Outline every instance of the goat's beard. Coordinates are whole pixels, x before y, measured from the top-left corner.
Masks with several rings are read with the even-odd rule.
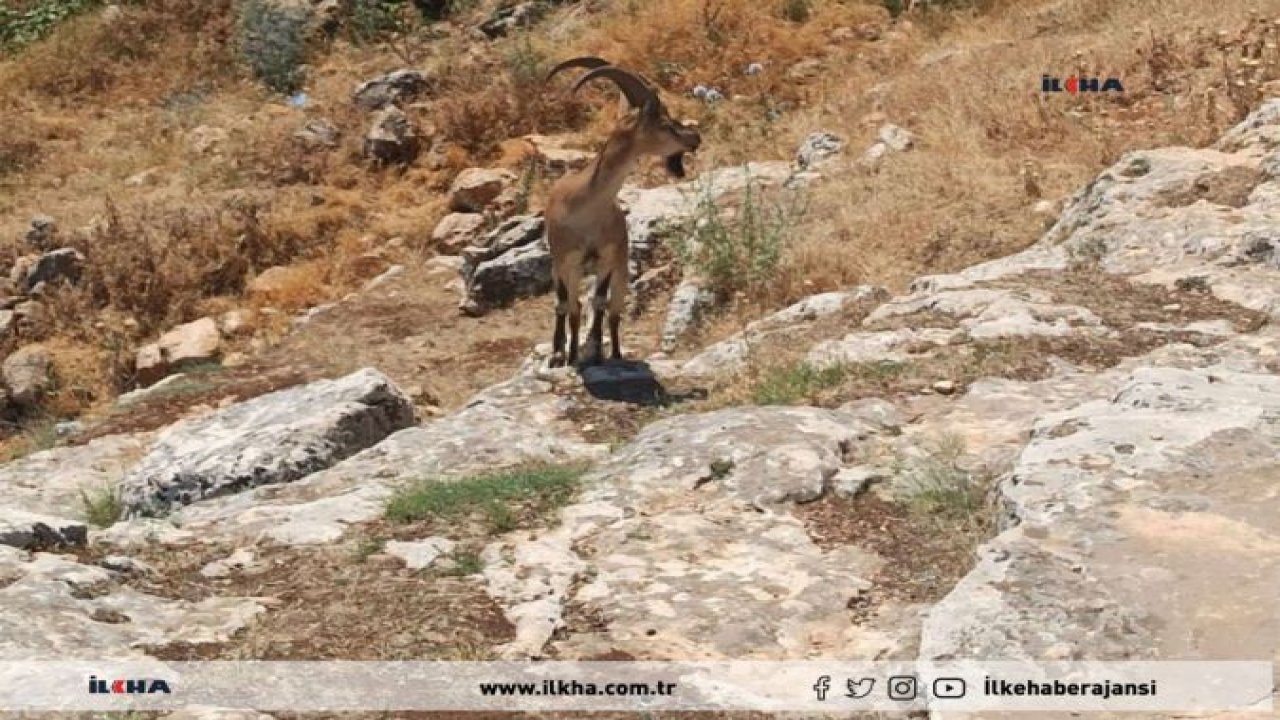
[[[677,178],[682,179],[686,176],[686,172],[683,159],[685,153],[677,152],[667,157],[665,164],[668,171]]]

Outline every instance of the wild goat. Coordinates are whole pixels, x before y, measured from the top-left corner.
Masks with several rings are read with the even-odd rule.
[[[562,178],[551,188],[545,214],[547,240],[552,258],[553,283],[557,298],[551,367],[565,366],[565,321],[568,317],[568,365],[578,361],[581,306],[578,284],[594,265],[593,322],[589,332],[586,362],[597,362],[603,353],[603,318],[607,307],[612,359],[621,359],[619,327],[628,288],[628,238],[625,216],[615,200],[620,189],[643,155],[663,157],[668,171],[677,178],[685,177],[683,153],[696,151],[702,140],[696,128],[672,119],[654,89],[640,77],[596,57],[577,57],[560,63],[547,74],[547,81],[564,69],[579,67],[590,70],[574,84],[573,93],[595,79],[604,78],[616,83],[633,111],[623,118],[609,136],[603,148],[586,168]]]

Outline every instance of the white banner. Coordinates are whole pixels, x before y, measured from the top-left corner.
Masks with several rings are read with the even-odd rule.
[[[968,661],[943,663],[807,661],[649,662],[258,662],[178,662],[105,660],[0,662],[0,711],[95,711],[172,710],[192,706],[296,712],[521,710],[526,711],[795,711],[828,712],[934,710],[970,711],[1144,711],[1149,712],[1272,711],[1275,686],[1272,662],[1105,662],[1041,663]]]

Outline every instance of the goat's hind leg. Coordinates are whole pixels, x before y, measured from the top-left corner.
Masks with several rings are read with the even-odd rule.
[[[554,274],[557,282],[557,310],[558,318],[568,316],[568,345],[567,364],[573,365],[577,362],[579,350],[579,339],[582,309],[579,289],[583,272],[581,255],[567,258]]]
[[[584,363],[593,364],[600,362],[603,358],[603,332],[607,300],[610,284],[610,273],[606,273],[597,277],[592,297],[592,323],[589,330],[587,343],[584,352]]]
[[[622,358],[620,339],[620,321],[625,308],[628,289],[628,274],[625,256],[623,257],[620,268],[616,268],[609,274],[608,291],[608,315],[611,349],[611,359],[618,360]]]

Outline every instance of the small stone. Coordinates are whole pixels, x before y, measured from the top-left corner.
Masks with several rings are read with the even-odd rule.
[[[44,215],[37,215],[30,221],[30,227],[25,236],[26,244],[38,252],[46,252],[56,248],[57,225],[51,217]]]
[[[450,552],[457,545],[452,541],[442,537],[432,537],[424,540],[411,542],[393,541],[386,543],[385,552],[404,561],[406,567],[411,570],[419,570],[431,566],[436,560]]]
[[[455,212],[447,215],[437,224],[432,234],[432,241],[439,250],[451,254],[455,254],[476,241],[485,228],[486,223],[485,218],[482,214],[469,212]]]
[[[330,149],[338,147],[341,134],[340,130],[326,119],[315,119],[307,122],[301,129],[294,133],[294,138],[305,147],[313,149]]]
[[[381,110],[373,119],[364,140],[363,153],[368,158],[384,164],[407,164],[416,159],[421,147],[421,141],[416,127],[406,114],[396,106],[390,105]]]
[[[957,385],[954,381],[948,380],[941,380],[933,383],[932,388],[937,394],[948,395],[954,394],[957,390]]]
[[[896,125],[890,124],[885,124],[878,130],[878,140],[882,142],[890,149],[897,152],[902,152],[908,150],[914,145],[914,135],[908,131]]]
[[[154,574],[155,568],[148,564],[133,558],[122,555],[108,555],[102,559],[98,564],[102,567],[119,573],[146,575]]]
[[[236,550],[228,557],[208,563],[199,571],[201,575],[207,578],[221,578],[229,576],[234,572],[252,571],[259,566],[255,552],[248,548],[241,548]]]
[[[513,172],[503,169],[468,168],[460,173],[451,185],[449,207],[456,212],[465,212],[478,213],[483,211],[501,195],[504,191],[513,186],[517,179]]]
[[[175,369],[180,369],[185,366],[213,361],[220,355],[221,335],[216,321],[212,318],[206,317],[176,327],[162,335],[158,342],[161,351],[168,364]]]
[[[400,69],[362,83],[353,91],[353,100],[358,106],[367,110],[377,110],[391,104],[410,101],[430,91],[432,85],[423,74],[414,70]]]

